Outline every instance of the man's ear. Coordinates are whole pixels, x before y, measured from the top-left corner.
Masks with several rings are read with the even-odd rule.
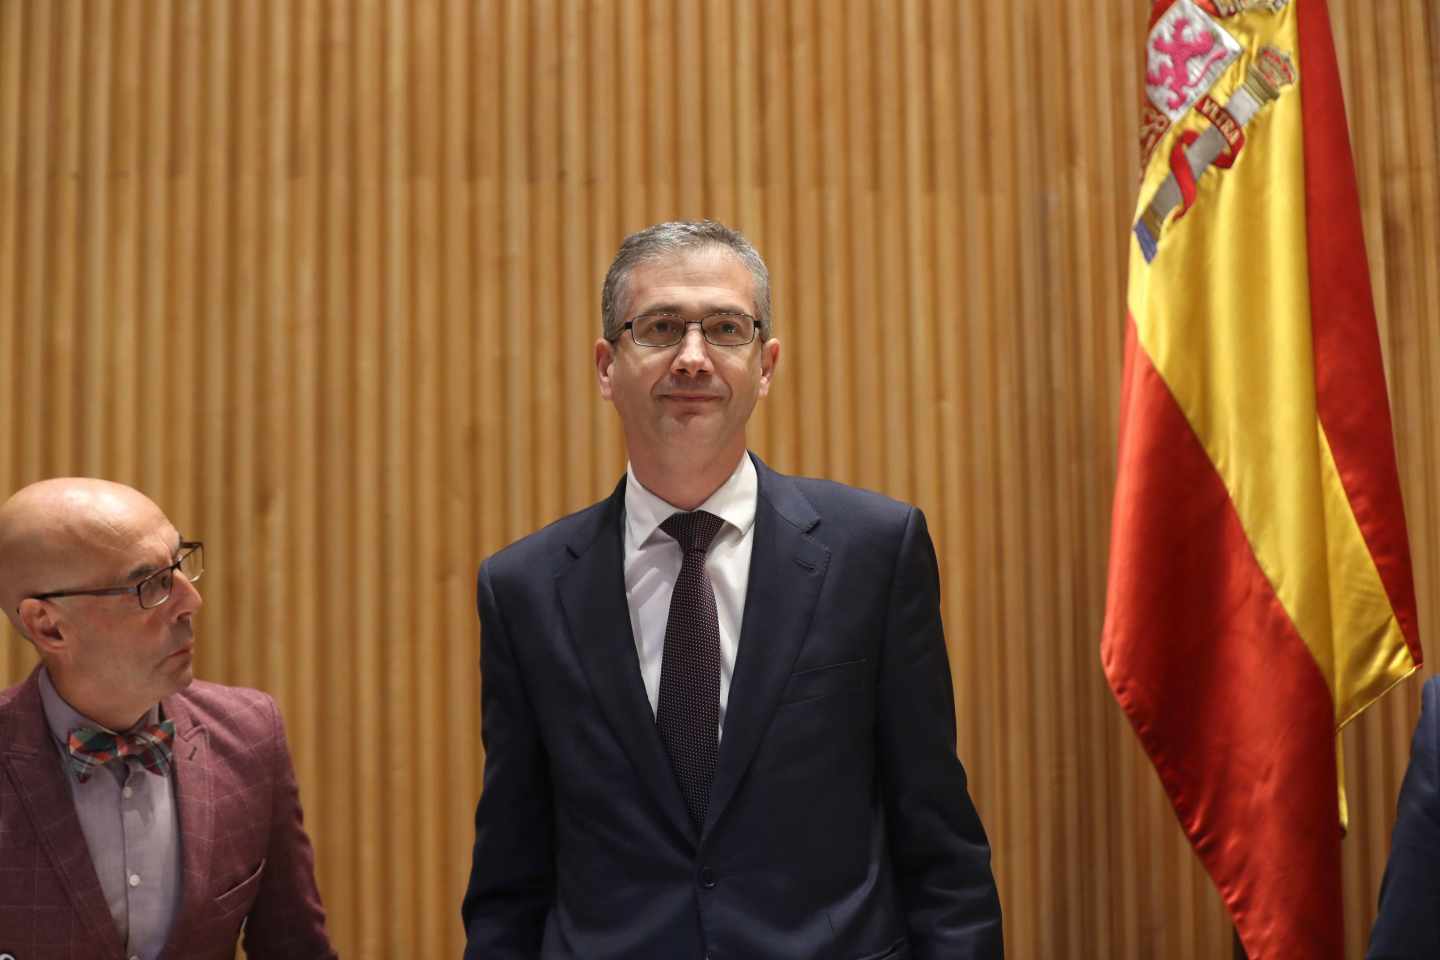
[[[761,376],[759,383],[759,397],[767,396],[780,355],[780,341],[774,337],[762,343],[760,352]]]
[[[60,618],[56,614],[56,609],[53,604],[30,598],[21,601],[15,622],[21,633],[34,644],[42,656],[61,656],[67,651],[69,646],[61,628]]]
[[[602,337],[596,341],[594,348],[594,360],[596,368],[597,381],[602,398],[608,401],[612,398],[612,385],[611,374],[615,359],[615,348],[613,344]]]

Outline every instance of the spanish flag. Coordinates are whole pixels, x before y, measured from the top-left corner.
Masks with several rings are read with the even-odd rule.
[[[1218,888],[1251,960],[1343,957],[1340,844],[1345,816],[1338,730],[1421,664],[1411,565],[1340,84],[1325,0],[1158,0],[1147,39],[1142,135],[1143,173],[1130,241],[1127,334],[1102,666],[1160,777],[1182,827]]]

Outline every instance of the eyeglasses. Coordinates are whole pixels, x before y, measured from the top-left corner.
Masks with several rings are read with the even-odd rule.
[[[176,571],[191,583],[197,582],[204,570],[203,557],[203,543],[198,541],[181,541],[179,554],[171,564],[152,573],[133,585],[99,589],[58,591],[32,595],[29,599],[46,600],[72,596],[103,596],[135,593],[141,609],[151,609],[165,603],[170,597]]]
[[[652,347],[668,347],[680,343],[691,325],[698,325],[705,340],[714,346],[737,347],[753,342],[760,326],[754,318],[744,313],[715,313],[698,320],[688,320],[676,314],[657,313],[643,315],[623,324],[622,328],[630,331],[635,344]]]

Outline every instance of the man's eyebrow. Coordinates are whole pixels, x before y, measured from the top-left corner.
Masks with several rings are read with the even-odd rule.
[[[125,579],[128,581],[142,578],[162,569],[170,564],[158,565],[151,563],[144,563],[134,568],[126,574]],[[179,552],[183,537],[176,533],[176,548],[172,553],[172,562]]]
[[[641,316],[661,314],[683,316],[691,312],[681,305],[672,303],[662,303],[649,306],[637,312],[636,317]],[[741,314],[748,315],[748,310],[744,307],[734,303],[727,305],[712,305],[697,313],[701,316],[709,316],[723,314]]]
[[[163,567],[147,563],[138,566],[134,568],[126,574],[125,579],[128,581],[142,578],[151,574]]]

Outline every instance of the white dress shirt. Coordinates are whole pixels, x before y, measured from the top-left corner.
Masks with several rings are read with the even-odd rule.
[[[624,534],[624,579],[632,631],[644,683],[653,715],[657,708],[665,635],[671,598],[684,555],[678,543],[659,527],[671,515],[681,511],[643,487],[627,464]],[[758,477],[747,452],[723,485],[697,508],[718,516],[724,521],[707,554],[706,570],[715,593],[721,649],[721,669],[719,699],[719,733],[723,735],[729,689],[737,653],[749,575],[758,492]]]

